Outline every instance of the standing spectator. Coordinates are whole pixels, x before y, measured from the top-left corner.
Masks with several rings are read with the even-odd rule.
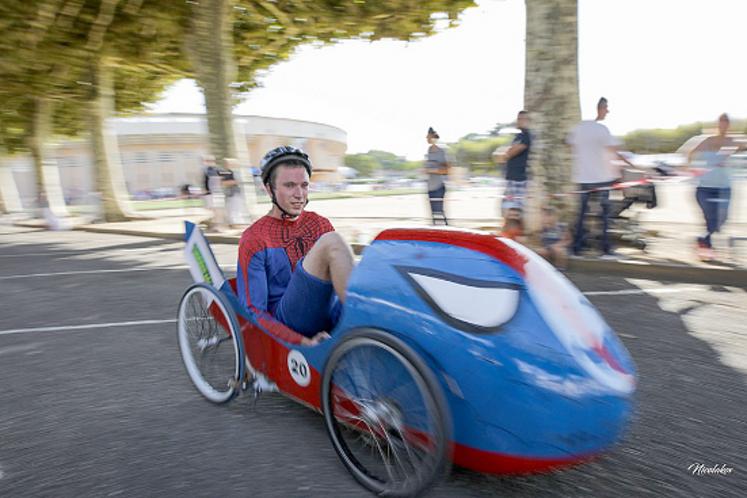
[[[214,229],[222,227],[224,216],[224,199],[221,185],[222,181],[219,173],[220,169],[216,166],[215,157],[211,155],[204,155],[202,159],[203,163],[204,194],[205,204],[206,208],[210,211],[209,219],[206,220],[208,229]]]
[[[525,205],[528,179],[527,172],[527,165],[531,144],[531,137],[528,129],[529,119],[528,112],[524,110],[520,110],[517,116],[517,128],[521,131],[514,138],[510,146],[502,156],[506,162],[506,183],[501,208],[502,215],[505,217],[506,210],[508,205],[515,206],[523,211]]]
[[[718,134],[707,138],[688,153],[688,166],[695,159],[699,161],[704,169],[704,173],[698,177],[698,185],[696,189],[696,198],[704,216],[706,228],[706,234],[697,238],[697,246],[698,256],[701,260],[710,261],[714,259],[711,237],[713,233],[718,232],[727,218],[731,195],[731,170],[726,161],[730,154],[746,147],[727,135],[730,125],[729,116],[725,113],[718,117]]]
[[[216,165],[215,158],[213,155],[202,155],[203,171],[203,181],[204,195],[209,197],[211,193],[211,186],[210,181],[211,177],[218,175],[218,169]],[[206,202],[209,204],[209,201]]]
[[[183,199],[191,199],[192,197],[190,190],[190,185],[189,183],[185,183],[180,186],[180,198]]]
[[[240,187],[235,177],[235,171],[239,166],[237,160],[232,158],[224,158],[224,167],[219,170],[219,175],[221,178],[221,186],[225,197],[226,215],[228,225],[232,227],[242,225],[242,204]]]
[[[612,136],[608,128],[601,123],[609,112],[607,98],[601,97],[597,105],[597,118],[592,121],[582,121],[572,129],[567,141],[572,148],[573,156],[572,180],[578,184],[581,195],[579,212],[574,234],[572,250],[574,255],[580,255],[585,245],[584,221],[591,196],[599,196],[602,213],[602,228],[601,241],[602,259],[616,259],[608,235],[610,205],[609,198],[609,187],[621,176],[619,169],[614,166],[611,160],[614,156],[632,167],[632,163],[619,152],[620,142]]]
[[[440,137],[438,133],[430,126],[426,137],[429,147],[426,156],[425,170],[427,175],[427,182],[428,194],[433,222],[434,226],[439,221],[448,226],[448,224],[444,209],[444,201],[446,190],[445,181],[448,175],[450,166],[446,156],[446,151],[436,143]]]
[[[258,198],[263,195],[266,195],[266,191],[264,190],[261,179],[261,172],[260,168],[256,167],[250,167],[250,171],[252,175],[255,190],[255,194]]]

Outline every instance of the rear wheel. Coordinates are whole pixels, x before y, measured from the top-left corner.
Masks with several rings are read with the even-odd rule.
[[[205,284],[196,284],[187,289],[179,304],[177,320],[177,333],[179,346],[185,367],[190,378],[198,391],[210,401],[216,403],[224,403],[232,399],[239,391],[239,383],[243,376],[243,347],[235,314],[229,303],[220,292]]]
[[[430,370],[415,352],[403,342],[388,334],[375,330],[363,330],[352,334],[337,346],[327,362],[322,387],[322,400],[326,426],[335,449],[345,466],[360,483],[374,493],[384,496],[412,496],[421,493],[446,473],[449,466],[450,425],[447,407],[437,381]]]

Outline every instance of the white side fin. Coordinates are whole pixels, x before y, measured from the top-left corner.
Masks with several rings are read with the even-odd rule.
[[[185,238],[186,244],[184,252],[193,280],[197,283],[205,283],[210,285],[217,289],[221,289],[225,281],[224,275],[218,264],[206,238],[200,229],[194,224],[190,222],[185,222],[186,228]]]

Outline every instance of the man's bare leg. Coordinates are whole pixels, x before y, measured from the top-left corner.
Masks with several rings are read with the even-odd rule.
[[[348,280],[353,266],[353,255],[349,246],[337,232],[328,232],[321,236],[303,260],[303,267],[306,272],[320,279],[332,282],[335,291],[341,302],[345,301]]]

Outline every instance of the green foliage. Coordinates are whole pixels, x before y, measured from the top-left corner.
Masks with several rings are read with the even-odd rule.
[[[497,147],[503,146],[508,144],[512,141],[512,136],[487,136],[473,133],[465,136],[455,143],[450,145],[449,150],[456,166],[466,167],[474,174],[496,174],[497,168],[492,158],[492,154]]]
[[[493,151],[498,147],[507,145],[512,141],[512,136],[488,136],[476,133],[470,133],[455,143],[448,145],[447,151],[449,159],[454,166],[466,167],[474,174],[496,174],[498,170],[492,158]],[[366,153],[348,154],[345,158],[345,165],[358,171],[360,177],[371,177],[396,172],[399,176],[414,177],[420,175],[423,165],[423,161],[416,160],[410,161],[405,158],[386,151],[372,150]]]
[[[397,171],[402,169],[402,165],[407,161],[403,157],[397,156],[390,152],[378,150],[372,150],[367,153],[379,163],[379,169],[393,171]]]
[[[167,85],[187,72],[182,53],[182,34],[188,9],[180,2],[97,0],[28,0],[23,2],[0,2],[0,25],[3,35],[0,39],[0,101],[4,102],[0,114],[0,146],[10,151],[24,149],[31,131],[32,101],[37,96],[48,98],[52,104],[54,133],[74,136],[87,127],[93,80],[91,72],[97,59],[104,57],[114,66],[117,110],[123,112],[140,110],[144,102],[155,101]]]
[[[23,148],[24,139],[29,133],[31,99],[39,94],[48,97],[53,103],[55,132],[67,135],[78,134],[86,122],[86,101],[90,98],[92,79],[90,69],[96,57],[107,57],[115,66],[116,112],[140,111],[144,103],[156,100],[166,86],[179,77],[195,75],[185,55],[185,38],[190,31],[191,2],[165,2],[158,0],[28,0],[0,3],[0,101],[4,102],[0,115],[0,146],[9,150]],[[288,57],[297,46],[313,42],[328,43],[354,37],[372,40],[384,38],[413,39],[431,34],[437,27],[455,24],[459,12],[475,3],[470,0],[407,0],[371,1],[235,0],[232,4],[233,54],[238,70],[234,88],[245,92],[256,86],[257,73]]]
[[[0,144],[8,153],[23,149],[31,132],[35,96],[49,94],[48,89],[69,86],[73,81],[70,75],[75,72],[75,60],[68,65],[62,65],[64,52],[61,42],[65,40],[72,44],[72,37],[67,35],[66,29],[55,27],[56,2],[0,2],[0,83],[0,103]],[[70,94],[60,92],[52,102],[65,100]],[[66,26],[73,21],[66,13],[60,20]]]
[[[377,172],[381,166],[376,159],[368,154],[362,153],[356,154],[347,154],[345,157],[345,165],[353,169],[357,172],[359,177],[366,178],[373,177]]]
[[[674,152],[691,137],[717,129],[717,122],[700,122],[679,126],[674,129],[645,129],[632,131],[623,137],[624,149],[641,154],[669,153]],[[737,133],[747,133],[747,120],[732,119],[730,131]]]
[[[497,137],[501,131],[502,129],[506,128],[515,127],[516,123],[515,122],[509,123],[505,123],[499,122],[494,125],[494,127],[487,133],[492,137]]]
[[[276,0],[272,1],[238,0],[234,10],[234,55],[238,68],[238,81],[236,87],[239,92],[247,92],[257,85],[257,76],[276,63],[289,57],[298,45],[313,43],[332,43],[345,39],[356,38],[368,40],[389,39],[412,40],[432,34],[438,27],[456,25],[459,12],[475,4],[472,0],[356,0],[352,1],[324,0],[307,1],[299,0]]]
[[[680,126],[674,129],[650,129],[636,130],[627,134],[623,138],[624,148],[633,152],[641,154],[668,153],[674,152],[687,140],[693,136],[700,134],[703,127],[703,123],[694,123],[692,124]]]
[[[356,170],[361,178],[367,178],[389,174],[396,174],[399,176],[412,176],[422,168],[422,161],[409,161],[405,158],[386,151],[376,150],[372,150],[366,153],[350,154],[346,155],[345,160],[345,165]]]
[[[423,161],[413,160],[411,161],[406,161],[400,164],[400,170],[407,175],[404,175],[411,178],[416,177],[423,166]]]

